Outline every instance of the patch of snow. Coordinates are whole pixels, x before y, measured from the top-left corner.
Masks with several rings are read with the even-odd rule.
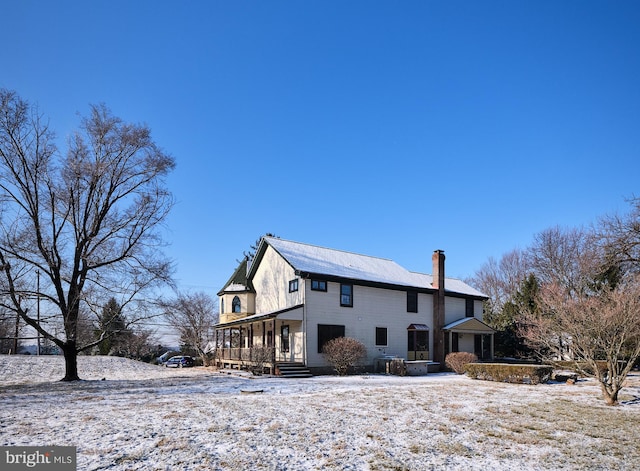
[[[640,403],[611,408],[603,405],[594,381],[580,381],[574,385],[556,383],[533,386],[477,381],[453,374],[431,374],[421,377],[362,375],[345,377],[323,376],[296,380],[270,376],[256,377],[236,372],[199,368],[170,369],[113,357],[79,357],[79,374],[87,380],[68,384],[56,380],[63,376],[62,357],[0,356],[0,445],[62,445],[78,447],[78,470],[353,470],[494,469],[498,470],[597,469],[631,469],[640,459],[638,421],[640,417]],[[624,397],[639,393],[640,380],[636,374],[630,381]],[[261,390],[260,394],[241,394]]]

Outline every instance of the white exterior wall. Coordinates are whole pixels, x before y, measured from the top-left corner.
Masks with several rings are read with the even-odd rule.
[[[304,337],[301,326],[302,322],[293,320],[284,320],[276,319],[276,340],[275,344],[276,354],[275,352],[276,361],[295,362],[304,362]],[[290,333],[289,338],[289,352],[282,352],[282,346],[281,329],[283,325],[288,325]]]
[[[465,299],[449,297],[445,297],[445,317],[444,324],[446,325],[465,317],[466,313],[466,303]]]
[[[237,296],[239,297],[241,305],[241,313],[251,314],[255,313],[255,296],[253,293],[243,292],[228,292],[219,297],[220,302],[219,305],[220,313],[225,314],[232,313],[232,307],[233,299]]]
[[[475,335],[471,333],[465,334],[460,334],[458,338],[458,351],[463,352],[469,352],[473,353],[475,349]]]
[[[481,321],[483,321],[483,315],[484,311],[483,310],[484,306],[483,301],[474,300],[474,317],[480,320]]]
[[[462,298],[446,297],[445,300],[445,325],[446,325],[466,317],[466,300]],[[474,317],[482,321],[483,319],[483,301],[474,301]]]
[[[253,285],[256,291],[255,312],[259,314],[272,312],[294,306],[302,303],[304,299],[303,280],[299,279],[299,288],[297,292],[289,293],[289,281],[298,278],[295,274],[294,270],[272,247],[268,246],[261,262],[256,271],[253,281]]]
[[[308,352],[307,365],[311,367],[328,366],[322,355],[318,353],[318,324],[345,325],[345,336],[356,338],[366,345],[368,353],[367,364],[374,364],[374,359],[385,354],[407,358],[407,329],[410,324],[425,324],[429,326],[430,346],[433,345],[432,331],[433,327],[433,302],[432,295],[418,293],[418,313],[407,313],[407,291],[400,291],[353,285],[353,307],[340,307],[340,282],[327,282],[327,292],[310,290],[311,280],[305,280],[306,309],[307,351]],[[376,346],[375,341],[376,326],[387,328],[387,346]]]

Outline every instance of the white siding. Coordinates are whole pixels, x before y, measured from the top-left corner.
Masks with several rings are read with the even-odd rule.
[[[460,334],[458,341],[458,351],[463,352],[469,352],[473,353],[475,349],[475,334]]]
[[[475,300],[474,303],[474,317],[480,320],[481,321],[483,321],[483,309],[484,305],[482,301]]]
[[[461,298],[445,297],[445,318],[444,323],[445,325],[449,324],[466,316],[466,300]]]
[[[268,246],[253,279],[253,284],[256,291],[256,313],[267,313],[276,311],[297,305],[303,303],[303,284],[300,278],[299,285],[298,291],[289,293],[289,281],[299,278],[295,275],[294,269],[272,248]]]
[[[407,327],[411,324],[427,324],[430,329],[430,346],[432,343],[433,300],[431,295],[418,294],[418,313],[407,313],[407,292],[353,285],[353,307],[340,307],[340,283],[328,282],[326,292],[310,290],[311,281],[306,279],[306,316],[308,367],[327,366],[322,355],[318,353],[318,324],[345,325],[345,336],[356,338],[366,345],[368,353],[367,364],[373,364],[375,358],[386,354],[407,358]],[[387,327],[387,347],[375,346],[376,327]]]
[[[224,301],[220,303],[220,308],[222,311],[222,305],[224,305],[224,312],[220,313],[225,314],[232,313],[232,308],[233,300],[236,296],[240,299],[241,307],[240,313],[244,313],[251,314],[255,313],[255,297],[253,293],[243,292],[229,292],[231,293],[226,293],[219,297],[219,298]]]

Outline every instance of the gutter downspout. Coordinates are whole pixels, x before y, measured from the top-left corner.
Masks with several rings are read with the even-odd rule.
[[[307,321],[306,308],[307,308],[306,304],[307,280],[306,278],[305,280],[303,294],[302,304],[303,320],[302,325],[303,333],[302,331],[303,353],[303,363],[307,368],[307,326],[308,328]]]

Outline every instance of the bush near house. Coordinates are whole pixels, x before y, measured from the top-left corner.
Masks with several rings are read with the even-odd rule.
[[[367,354],[366,346],[357,339],[346,337],[340,337],[328,341],[323,347],[322,352],[326,360],[335,370],[339,376],[344,376],[348,374],[349,369],[358,365],[366,358]]]
[[[458,374],[464,374],[466,365],[470,363],[474,363],[478,361],[478,358],[475,354],[467,352],[453,352],[446,355],[445,362],[446,366],[453,371]]]
[[[389,373],[393,375],[405,376],[407,372],[406,362],[402,359],[392,359],[389,365]]]
[[[264,374],[266,366],[272,362],[274,352],[273,347],[263,346],[255,346],[242,353],[242,368],[250,371],[254,375],[259,376]]]
[[[468,363],[465,368],[466,375],[474,379],[477,379],[500,382],[531,384],[545,383],[549,381],[553,372],[553,367],[545,365],[526,365],[510,364],[488,363]]]

